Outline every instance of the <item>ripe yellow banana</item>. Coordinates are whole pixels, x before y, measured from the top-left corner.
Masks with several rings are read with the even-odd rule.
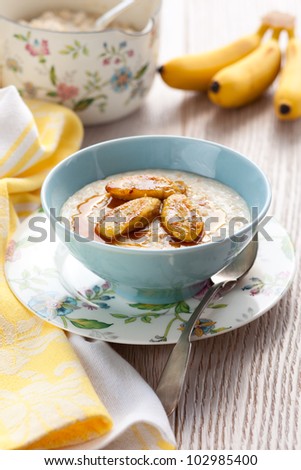
[[[199,54],[181,56],[173,59],[163,65],[159,69],[162,78],[170,87],[186,90],[203,91],[207,91],[211,78],[221,69],[241,59],[258,47],[262,38],[268,27],[263,23],[256,33],[243,37],[219,49]]]
[[[274,107],[276,115],[283,120],[293,120],[301,117],[301,39],[293,37],[290,37],[286,52],[286,60],[281,73],[279,83],[274,98]]]
[[[269,87],[276,77],[279,71],[281,63],[281,51],[278,42],[279,31],[273,33],[272,38],[263,43],[254,51],[246,57],[235,63],[221,70],[213,77],[210,85],[208,94],[211,101],[219,106],[227,108],[239,107],[248,104],[256,99]]]

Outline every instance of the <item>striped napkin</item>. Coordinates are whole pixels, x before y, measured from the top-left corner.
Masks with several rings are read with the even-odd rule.
[[[155,394],[132,367],[119,356],[105,343],[85,341],[82,337],[72,336],[68,339],[64,332],[35,317],[14,297],[6,283],[3,268],[7,243],[18,223],[18,215],[25,217],[39,205],[39,189],[48,171],[61,160],[78,149],[83,138],[83,129],[80,121],[73,112],[59,105],[32,100],[23,102],[15,88],[11,86],[0,90],[0,297],[0,449],[52,449],[69,448],[86,449],[99,448],[132,449],[174,449],[174,438],[162,406]]]

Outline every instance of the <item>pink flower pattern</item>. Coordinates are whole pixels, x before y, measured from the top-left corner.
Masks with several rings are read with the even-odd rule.
[[[79,88],[75,86],[71,85],[68,85],[64,83],[59,83],[57,86],[57,93],[59,97],[62,101],[66,101],[69,99],[75,98],[78,94],[79,92]]]
[[[41,40],[41,43],[38,39],[34,40],[33,44],[27,43],[25,47],[26,50],[33,56],[42,56],[49,55],[50,53],[47,40]]]
[[[144,64],[139,70],[133,70],[129,63],[129,58],[135,57],[135,51],[132,49],[128,49],[127,41],[122,41],[118,44],[112,45],[105,43],[103,45],[103,51],[99,55],[102,65],[109,69],[113,68],[111,78],[105,80],[99,71],[86,71],[87,79],[82,91],[73,78],[72,79],[73,84],[69,84],[69,79],[63,76],[59,77],[55,65],[49,64],[53,50],[47,39],[31,38],[32,31],[30,31],[25,34],[13,34],[16,39],[23,42],[23,46],[28,53],[43,66],[43,74],[48,73],[50,84],[50,88],[47,90],[35,82],[23,82],[23,88],[19,90],[24,96],[33,98],[45,95],[46,99],[51,98],[70,107],[77,112],[85,110],[93,104],[97,106],[100,112],[104,111],[108,102],[108,95],[103,92],[105,87],[110,85],[115,92],[130,91],[128,99],[125,102],[125,106],[136,97],[142,97],[148,88],[143,86],[144,80],[143,76],[148,68],[148,63]],[[75,46],[68,45],[58,53],[70,55],[75,60],[80,50],[85,55],[89,54],[88,48],[84,45],[76,42]],[[9,69],[16,73],[22,71],[15,58],[9,58],[7,65]]]
[[[196,294],[195,294],[194,298],[199,300],[202,299],[208,290],[212,285],[212,283],[209,279],[207,280],[202,282],[200,286],[200,291]]]
[[[15,241],[13,240],[11,240],[8,245],[7,248],[5,257],[6,261],[13,262],[21,258],[21,254],[19,250],[17,250],[17,245]]]

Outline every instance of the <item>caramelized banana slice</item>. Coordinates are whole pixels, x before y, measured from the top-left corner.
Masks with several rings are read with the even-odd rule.
[[[182,194],[174,194],[166,199],[163,204],[162,213],[161,215],[164,228],[174,237],[183,242],[191,242],[197,239],[201,235],[204,225],[202,219],[200,206],[192,202],[189,198]]]
[[[126,200],[131,200],[147,196],[157,198],[162,200],[175,193],[186,193],[186,186],[184,182],[180,181],[173,181],[166,177],[143,174],[143,175],[124,176],[108,182],[106,186],[106,191],[109,193],[115,198]]]
[[[136,229],[141,229],[148,225],[160,212],[161,201],[158,199],[150,197],[143,197],[138,199],[125,203],[107,212],[103,218],[97,223],[95,230],[97,234],[111,240],[121,235],[127,234]]]

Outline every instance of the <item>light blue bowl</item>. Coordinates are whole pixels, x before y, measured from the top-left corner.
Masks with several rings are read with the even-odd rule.
[[[42,205],[59,238],[76,258],[92,271],[101,277],[114,283],[117,292],[130,300],[147,303],[168,303],[192,296],[199,290],[201,282],[208,278],[224,266],[247,245],[257,229],[258,224],[264,217],[270,204],[271,192],[269,184],[264,174],[255,164],[235,151],[215,143],[191,138],[172,136],[138,136],[103,142],[81,150],[63,161],[52,170],[46,179],[42,188]],[[226,238],[222,241],[184,248],[163,250],[119,247],[86,240],[71,232],[64,225],[56,220],[65,201],[80,188],[96,180],[122,172],[151,168],[173,169],[191,172],[215,179],[233,188],[245,199],[250,210],[254,208],[251,222],[236,234],[241,240]]]

